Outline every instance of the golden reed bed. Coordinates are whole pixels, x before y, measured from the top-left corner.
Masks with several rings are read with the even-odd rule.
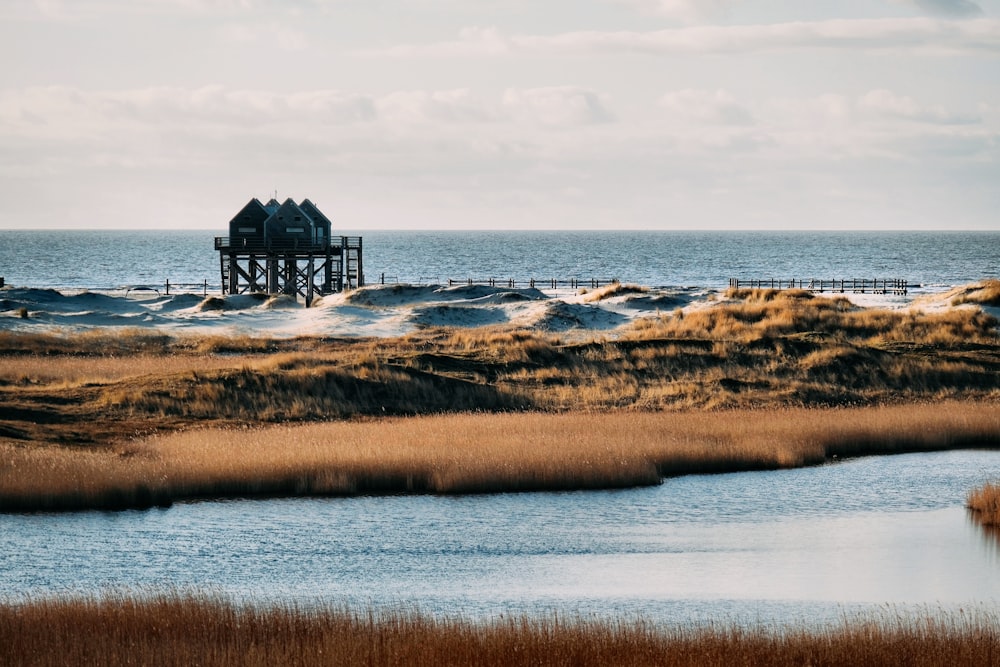
[[[1000,441],[1000,410],[992,403],[945,402],[935,404],[833,409],[802,408],[668,413],[632,412],[554,414],[458,414],[246,428],[204,428],[142,438],[103,448],[0,444],[0,511],[141,507],[199,498],[394,493],[470,493],[607,488],[657,484],[663,476],[805,466],[840,457],[997,445]]]
[[[914,667],[995,664],[1000,651],[1000,625],[995,613],[983,610],[914,616],[887,613],[849,618],[828,627],[743,627],[722,623],[703,626],[657,626],[641,621],[510,617],[482,622],[433,618],[405,612],[356,613],[329,609],[301,609],[290,606],[241,606],[209,596],[165,595],[147,598],[126,595],[100,599],[63,599],[0,604],[0,664],[14,666],[100,665],[111,667],[130,665],[226,666],[323,665],[478,665],[502,667],[524,665],[608,666],[661,665],[669,667],[751,665],[906,665]]]

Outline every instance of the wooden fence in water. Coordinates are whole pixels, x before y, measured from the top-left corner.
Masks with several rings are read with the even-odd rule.
[[[907,295],[909,284],[906,279],[894,278],[809,279],[746,279],[730,278],[728,287],[737,289],[744,288],[775,289],[798,289],[821,293],[827,292],[838,293]]]

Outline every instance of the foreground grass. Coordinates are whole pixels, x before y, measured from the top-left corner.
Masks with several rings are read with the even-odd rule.
[[[902,664],[914,666],[993,665],[1000,650],[1000,623],[993,613],[981,612],[916,616],[880,615],[845,619],[839,624],[818,628],[768,627],[743,628],[724,624],[696,627],[660,627],[640,621],[510,617],[478,623],[457,619],[437,619],[404,612],[355,613],[332,609],[305,610],[287,606],[242,606],[209,597],[170,595],[144,599],[132,596],[35,601],[0,605],[0,664],[41,666],[74,664],[127,665],[487,665],[865,665]]]
[[[0,444],[0,511],[143,507],[196,498],[401,493],[474,493],[623,487],[658,484],[663,476],[794,467],[821,463],[835,457],[1000,445],[1000,411],[994,403],[947,403],[861,408],[662,413],[634,412],[552,414],[536,413],[439,415],[247,428],[198,429],[140,438],[104,448]]]

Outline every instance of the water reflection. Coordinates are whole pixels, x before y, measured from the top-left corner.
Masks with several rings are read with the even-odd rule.
[[[619,491],[455,497],[378,497],[186,503],[147,512],[0,516],[4,545],[0,552],[0,593],[11,595],[126,588],[206,588],[240,597],[361,606],[409,606],[440,614],[490,615],[514,611],[642,615],[669,620],[709,619],[721,616],[834,618],[843,611],[873,605],[963,605],[1000,600],[1000,541],[970,520],[962,504],[967,491],[1000,472],[1000,452],[966,451],[853,460],[812,469],[675,478],[658,487]]]
[[[1000,527],[982,523],[977,512],[967,508],[966,511],[966,520],[979,537],[982,550],[996,563],[1000,563]]]

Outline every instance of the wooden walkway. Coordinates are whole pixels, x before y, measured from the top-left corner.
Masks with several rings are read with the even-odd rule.
[[[798,289],[821,293],[827,292],[838,293],[907,295],[909,285],[906,279],[890,278],[814,279],[803,280],[795,279],[788,280],[778,279],[746,279],[730,278],[728,287],[737,289],[746,288],[771,289]]]
[[[563,280],[553,279],[538,279],[532,278],[521,280],[517,280],[513,278],[503,279],[490,278],[477,280],[470,278],[460,280],[448,279],[448,286],[467,285],[488,285],[492,287],[498,286],[512,288],[520,286],[531,288],[557,289],[561,287],[565,287],[573,289],[586,288],[594,289],[603,286],[620,283],[617,279],[607,279],[591,278],[587,279],[571,278]]]
[[[390,276],[383,273],[380,277],[380,284],[398,284],[402,282],[421,285],[446,283],[448,287],[482,285],[493,287],[553,289],[566,288],[574,289],[587,288],[595,289],[599,287],[621,283],[618,278],[576,278],[560,279],[548,278],[544,279],[528,278],[524,279],[508,278],[467,278],[459,279],[449,278],[443,281],[435,277],[420,277],[414,280],[401,281],[398,276]]]

